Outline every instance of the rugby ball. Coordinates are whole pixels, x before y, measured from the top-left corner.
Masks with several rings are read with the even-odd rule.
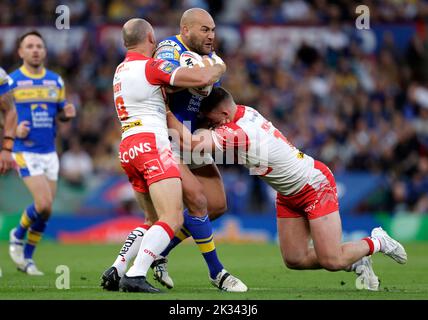
[[[180,56],[180,66],[192,68],[197,66],[202,67],[205,65],[202,62],[203,58],[198,54],[194,52],[190,51],[184,51]],[[191,88],[188,89],[191,94],[203,97],[207,97],[211,92],[213,85],[203,87]]]

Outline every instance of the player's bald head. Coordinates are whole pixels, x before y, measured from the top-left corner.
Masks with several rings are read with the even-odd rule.
[[[206,10],[199,8],[193,8],[186,10],[183,14],[180,23],[180,27],[182,28],[185,26],[189,26],[187,27],[194,25],[195,23],[204,24],[208,23],[210,24],[214,24],[214,21],[212,17]]]
[[[150,33],[153,33],[153,29],[149,22],[144,19],[138,18],[134,18],[129,20],[124,24],[122,29],[122,33],[124,44],[126,48],[134,47],[142,43],[144,43]]]

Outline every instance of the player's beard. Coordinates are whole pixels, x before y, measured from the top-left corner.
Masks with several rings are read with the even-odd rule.
[[[42,59],[37,59],[36,61],[32,60],[29,60],[28,63],[29,66],[36,69],[41,67],[43,65],[43,61]]]
[[[211,53],[212,49],[211,47],[209,50],[204,46],[204,40],[200,41],[196,38],[190,37],[189,40],[190,44],[190,48],[197,53],[201,55],[207,55]]]
[[[37,69],[41,67],[43,63],[42,62],[36,63],[29,62],[28,64],[33,68]]]

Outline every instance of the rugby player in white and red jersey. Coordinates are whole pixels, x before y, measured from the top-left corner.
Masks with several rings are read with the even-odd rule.
[[[378,290],[379,282],[373,271],[370,256],[377,252],[382,252],[401,264],[406,263],[407,255],[402,245],[390,237],[381,227],[373,229],[371,236],[358,241],[341,243],[342,234],[338,200],[335,180],[331,171],[326,165],[301,152],[286,139],[281,132],[277,129],[256,110],[248,106],[236,105],[231,95],[223,88],[219,87],[213,89],[210,95],[202,101],[200,110],[212,126],[213,130],[202,129],[191,135],[189,131],[181,137],[185,149],[212,153],[218,151],[225,152],[232,151],[238,162],[250,169],[250,173],[257,175],[277,191],[277,224],[280,247],[285,264],[292,269],[325,269],[331,271],[343,270],[356,272],[363,280],[364,288],[371,290]],[[168,127],[178,130],[182,130],[181,123],[169,112],[168,117]],[[310,237],[313,241],[313,247],[309,246]]]
[[[115,105],[122,129],[122,138],[119,155],[122,167],[125,171],[134,190],[138,201],[143,208],[149,223],[142,227],[146,230],[133,265],[121,278],[117,288],[117,281],[113,283],[117,289],[130,292],[161,292],[146,281],[147,271],[154,260],[167,246],[177,230],[181,227],[183,219],[182,192],[180,173],[177,163],[172,156],[166,120],[165,86],[193,87],[209,85],[217,81],[226,69],[224,63],[215,63],[207,59],[202,61],[201,67],[192,69],[178,67],[165,60],[151,58],[156,46],[156,40],[152,26],[145,19],[132,19],[124,24],[122,32],[124,44],[127,49],[126,59],[116,68],[113,83]],[[116,268],[113,267],[106,271],[120,277]]]

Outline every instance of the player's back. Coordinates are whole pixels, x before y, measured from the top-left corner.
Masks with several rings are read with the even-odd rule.
[[[47,153],[55,151],[56,121],[56,114],[65,106],[65,93],[64,84],[60,76],[54,72],[44,68],[41,74],[36,75],[29,73],[26,68],[23,66],[10,74],[10,85],[13,95],[16,107],[18,118],[18,123],[25,121],[29,121],[30,133],[24,138],[16,138],[14,145],[14,152],[24,152]]]
[[[122,125],[122,139],[134,134],[142,132],[154,132],[160,134],[167,135],[166,114],[166,110],[164,94],[161,85],[173,83],[173,77],[175,66],[166,61],[150,58],[135,52],[128,52],[126,59],[117,67],[113,81],[113,85],[114,97],[117,113]]]
[[[238,153],[239,161],[250,169],[250,173],[258,176],[264,180],[277,191],[285,195],[293,194],[300,190],[311,178],[314,165],[314,160],[300,151],[290,143],[272,123],[266,119],[257,111],[251,107],[243,106],[238,106],[237,112],[233,124],[226,124],[227,127],[232,128],[235,132],[235,147]],[[236,144],[239,139],[240,143]],[[239,132],[242,130],[243,134]]]

